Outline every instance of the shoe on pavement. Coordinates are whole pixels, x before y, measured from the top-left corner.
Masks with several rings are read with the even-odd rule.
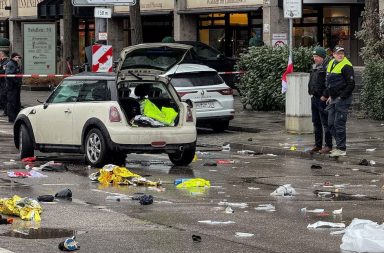
[[[310,151],[311,154],[319,152],[319,151],[323,149],[320,147],[315,147],[317,146],[313,147]]]
[[[329,156],[332,157],[346,156],[346,151],[340,150],[341,149],[337,149],[333,150]]]
[[[325,147],[318,152],[321,154],[328,154],[332,153],[332,149],[328,147]]]

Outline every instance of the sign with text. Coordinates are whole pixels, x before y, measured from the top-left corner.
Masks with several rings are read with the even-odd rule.
[[[37,7],[38,3],[42,2],[42,0],[27,0],[29,1],[23,0],[18,0],[18,16],[21,17],[26,17],[24,16],[32,17],[36,17],[37,15]]]
[[[174,1],[166,0],[140,0],[140,7],[141,11],[155,11],[170,10],[174,10]],[[116,13],[120,13],[129,12],[129,7],[127,6],[115,6],[114,11]]]
[[[302,16],[302,0],[284,0],[283,4],[284,16],[286,18],[301,18]]]
[[[24,73],[27,74],[51,74],[56,73],[56,23],[23,23],[23,37],[24,47],[23,58]]]
[[[282,46],[287,45],[288,41],[287,38],[287,34],[285,33],[273,33],[272,36],[272,46]]]
[[[112,9],[108,8],[97,8],[97,6],[94,10],[94,17],[97,18],[111,18],[112,16]]]
[[[75,6],[95,6],[114,5],[130,5],[128,6],[134,5],[136,4],[136,0],[72,0],[72,4]]]
[[[9,10],[5,10],[6,5],[7,6],[10,6],[10,0],[0,0],[0,18],[9,18],[10,16],[10,12]]]
[[[187,0],[187,9],[196,8],[206,8],[223,7],[227,7],[246,6],[263,5],[263,0]]]

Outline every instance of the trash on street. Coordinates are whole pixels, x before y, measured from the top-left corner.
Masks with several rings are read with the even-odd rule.
[[[71,200],[72,198],[72,191],[69,189],[64,189],[60,191],[55,194],[55,198],[64,199]]]
[[[55,197],[52,195],[40,195],[42,196],[38,196],[37,199],[39,202],[53,202]]]
[[[14,178],[44,178],[49,176],[43,174],[36,171],[25,172],[15,171],[10,171],[7,173],[9,177]]]
[[[223,145],[222,147],[222,151],[227,152],[229,152],[231,150],[230,145],[231,144],[226,144],[228,145]]]
[[[342,212],[343,208],[339,208],[341,209],[333,210],[332,213],[334,215],[338,215],[342,214]]]
[[[307,213],[320,213],[324,212],[324,209],[316,209],[308,210],[307,208],[303,208],[299,211]]]
[[[59,244],[58,247],[61,251],[74,251],[80,249],[80,245],[75,240],[75,236],[68,238],[64,241]]]
[[[41,219],[40,215],[42,211],[42,207],[40,205],[36,200],[29,198],[22,198],[17,195],[15,195],[11,198],[6,198],[0,199],[0,213],[4,214],[9,215],[19,216],[22,220],[28,220],[41,221]]]
[[[342,238],[342,244],[339,246],[342,250],[358,252],[384,252],[384,224],[380,225],[377,223],[370,220],[359,219],[354,218],[351,223],[344,231],[345,232]]]
[[[260,190],[260,188],[254,187],[248,187],[249,190]]]
[[[312,166],[311,164],[311,169],[322,169],[322,166],[321,166],[317,164],[313,164]]]
[[[234,160],[224,159],[220,159],[216,161],[218,165],[219,164],[233,164],[236,162]]]
[[[58,163],[53,161],[50,161],[44,164],[39,167],[37,167],[37,170],[47,171],[56,172],[61,172],[68,171],[68,170],[67,166],[62,163]]]
[[[226,206],[225,213],[231,214],[229,213],[234,213],[234,211],[229,205],[227,208]]]
[[[262,211],[271,212],[275,212],[276,210],[274,205],[270,204],[259,204],[258,207],[255,208],[255,210]]]
[[[215,162],[207,162],[202,165],[204,166],[217,166],[217,163]]]
[[[295,190],[291,185],[292,184],[286,184],[282,186],[279,186],[276,190],[269,195],[273,196],[292,196],[296,195],[296,191]]]
[[[5,225],[12,224],[14,220],[12,219],[14,218],[3,218],[0,214],[0,225]]]
[[[195,242],[201,242],[202,240],[201,236],[197,235],[192,235],[192,240]]]
[[[241,150],[236,152],[239,154],[246,155],[254,155],[255,153],[255,151],[249,150]]]
[[[191,179],[192,178],[179,178],[174,180],[174,185],[178,185],[179,184],[187,181]]]
[[[233,224],[236,222],[232,221],[219,221],[205,220],[201,220],[203,221],[199,221],[197,222],[206,224],[215,225],[222,225]]]
[[[27,157],[22,159],[21,160],[21,161],[27,163],[34,162],[38,159],[35,157]]]
[[[366,149],[366,152],[373,152],[377,149],[376,148],[372,148],[370,149]]]
[[[309,228],[314,228],[312,229],[321,228],[345,228],[345,224],[343,223],[323,222],[325,221],[317,221],[316,223],[310,224],[306,227]]]
[[[176,187],[180,189],[183,188],[201,187],[209,187],[211,186],[210,181],[200,178],[195,178],[183,182],[177,185]]]
[[[266,156],[275,157],[277,157],[277,155],[269,153],[270,154],[266,154]]]
[[[251,237],[255,235],[251,233],[237,232],[235,234],[236,237]]]
[[[248,204],[246,203],[237,203],[225,202],[227,201],[223,202],[224,201],[220,202],[219,201],[218,205],[230,206],[233,207],[244,208],[248,207]]]

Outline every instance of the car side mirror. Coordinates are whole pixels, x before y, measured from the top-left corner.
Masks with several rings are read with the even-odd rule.
[[[189,99],[188,99],[184,101],[191,107],[192,109],[193,107],[193,102]]]
[[[48,107],[48,103],[45,102],[43,105],[43,109],[46,109]]]

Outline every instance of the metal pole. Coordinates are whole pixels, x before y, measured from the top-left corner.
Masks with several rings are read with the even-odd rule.
[[[292,56],[293,40],[293,18],[289,18],[289,55],[292,61],[293,61]],[[291,14],[292,16],[292,13]]]

